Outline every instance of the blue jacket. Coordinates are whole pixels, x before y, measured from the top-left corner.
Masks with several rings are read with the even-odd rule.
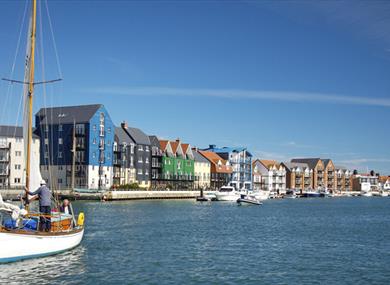
[[[51,202],[52,194],[50,189],[45,185],[44,185],[40,187],[35,191],[33,192],[28,191],[28,194],[33,195],[38,195],[39,197],[39,205],[42,206],[51,206]]]

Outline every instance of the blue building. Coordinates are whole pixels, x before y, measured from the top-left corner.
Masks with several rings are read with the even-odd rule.
[[[244,147],[227,147],[217,148],[216,145],[209,145],[209,148],[203,149],[206,151],[211,151],[216,153],[222,158],[228,161],[231,166],[233,171],[231,178],[230,185],[235,187],[237,190],[242,189],[252,189],[252,154]]]
[[[48,108],[41,108],[35,117],[36,133],[40,138],[40,156],[42,177],[50,182],[51,187],[58,188],[69,188],[72,184],[72,176],[73,158],[75,159],[75,178],[74,183],[75,187],[95,189],[100,188],[108,188],[112,185],[113,175],[113,145],[114,141],[115,127],[107,111],[103,105],[99,104],[93,105],[71,106]],[[75,155],[73,156],[73,141],[75,141]],[[75,129],[75,137],[73,134]]]

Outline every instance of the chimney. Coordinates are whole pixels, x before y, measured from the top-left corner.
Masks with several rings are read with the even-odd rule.
[[[128,127],[128,125],[126,121],[124,121],[121,123],[121,127],[124,129],[127,129]]]

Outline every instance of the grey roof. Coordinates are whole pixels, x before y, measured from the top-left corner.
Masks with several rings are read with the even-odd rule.
[[[303,169],[304,168],[310,168],[308,164],[307,163],[291,162],[282,162],[283,165],[289,170],[290,170],[295,167],[299,167]]]
[[[157,136],[153,135],[150,135],[149,138],[151,146],[154,146],[160,148],[160,143]]]
[[[119,144],[127,143],[128,144],[134,143],[134,142],[128,134],[120,127],[115,127],[115,136],[117,136],[119,141]]]
[[[329,159],[322,159],[323,163],[324,163],[324,167],[326,167],[329,163],[331,160]]]
[[[0,136],[3,137],[15,137],[22,138],[23,136],[23,127],[19,126],[10,126],[0,125]],[[36,138],[40,138],[35,134],[34,133],[34,128],[33,131],[33,137]]]
[[[315,168],[317,164],[320,159],[321,158],[300,158],[296,159],[291,159],[291,162],[298,163],[307,163],[310,168],[310,169],[314,169]]]
[[[146,145],[150,145],[151,144],[149,138],[144,132],[137,128],[127,127],[128,128],[124,128],[124,129],[130,137],[134,140],[136,144]]]
[[[338,170],[347,170],[347,168],[343,166],[335,166],[335,169]]]
[[[207,159],[197,151],[194,148],[193,151],[194,159],[196,162],[209,163],[211,162]]]
[[[75,121],[79,123],[84,123],[89,122],[92,117],[103,105],[101,104],[94,104],[92,105],[66,106],[60,107],[46,108],[42,108],[37,112],[36,116],[40,117],[41,122],[44,124],[67,124],[72,123]]]

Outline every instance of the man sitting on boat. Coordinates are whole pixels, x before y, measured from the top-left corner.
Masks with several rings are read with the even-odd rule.
[[[63,213],[67,214],[72,215],[72,209],[70,205],[70,203],[68,199],[64,199],[63,202],[63,203],[60,207],[60,212]]]
[[[44,215],[40,217],[40,230],[49,232],[51,228],[51,221],[50,217],[51,213],[51,201],[52,195],[51,191],[46,185],[46,184],[45,180],[42,180],[40,184],[41,185],[37,190],[33,192],[29,191],[25,186],[25,189],[26,193],[33,196],[38,194],[39,204],[39,210],[41,214],[43,214]]]

